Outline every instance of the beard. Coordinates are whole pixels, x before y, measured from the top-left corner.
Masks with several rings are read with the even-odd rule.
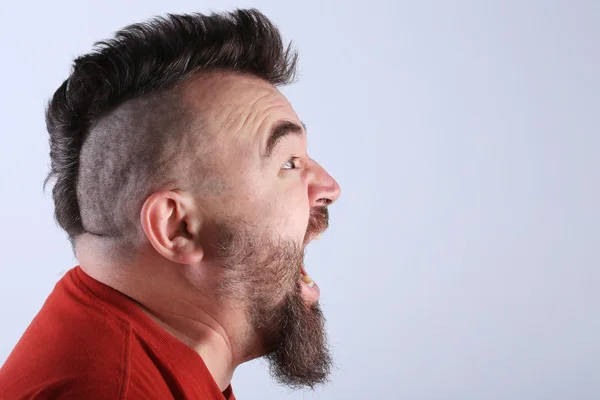
[[[292,388],[312,388],[327,381],[332,366],[332,362],[325,331],[325,319],[318,303],[307,304],[301,294],[300,272],[304,258],[304,248],[311,236],[325,229],[328,224],[328,212],[326,207],[317,207],[312,210],[303,244],[299,245],[292,240],[278,239],[259,233],[257,228],[241,220],[220,221],[217,225],[219,258],[223,267],[223,276],[218,289],[219,295],[236,298],[245,304],[247,318],[250,324],[255,348],[248,350],[248,355],[263,354],[268,362],[271,375],[277,382]]]

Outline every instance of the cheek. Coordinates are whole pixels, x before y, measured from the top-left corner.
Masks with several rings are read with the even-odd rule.
[[[263,191],[260,196],[254,198],[248,199],[246,204],[255,211],[253,219],[261,226],[281,237],[285,237],[297,241],[305,235],[308,223],[310,209],[306,193],[302,191],[301,186],[294,182],[294,184],[289,184],[287,188],[282,188],[283,184],[269,191]]]
[[[296,240],[300,237],[303,238],[307,228],[309,216],[309,211],[308,203],[299,201],[299,199],[293,200],[292,198],[288,198],[279,205],[280,214],[277,218],[283,231],[292,238]]]

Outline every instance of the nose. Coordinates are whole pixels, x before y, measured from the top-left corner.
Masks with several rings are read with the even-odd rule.
[[[309,186],[309,199],[311,206],[326,206],[330,205],[338,199],[341,193],[341,188],[335,179],[330,175],[327,172],[324,168],[315,161],[312,162],[314,163],[313,170],[313,178]]]

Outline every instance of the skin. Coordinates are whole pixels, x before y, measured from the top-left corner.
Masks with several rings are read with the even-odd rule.
[[[199,353],[219,387],[223,390],[229,385],[236,366],[265,354],[270,350],[248,316],[253,286],[245,283],[247,274],[233,279],[234,273],[222,267],[214,243],[219,243],[217,223],[225,218],[250,224],[252,235],[258,238],[281,241],[303,248],[316,232],[308,230],[311,211],[335,202],[340,194],[340,186],[319,164],[306,154],[306,134],[286,136],[276,147],[271,158],[264,157],[267,136],[276,124],[287,121],[302,125],[288,100],[272,85],[258,78],[236,74],[216,73],[196,78],[185,88],[185,102],[202,117],[206,135],[201,141],[206,149],[202,153],[204,164],[219,180],[212,190],[197,190],[196,186],[182,182],[175,188],[154,193],[144,203],[140,211],[140,223],[145,236],[140,245],[125,257],[116,242],[85,233],[76,240],[76,252],[82,269],[95,279],[129,296],[159,325]],[[273,304],[280,304],[288,293],[301,288],[286,284],[282,290],[269,291]],[[306,307],[312,307],[318,301],[316,297],[302,292]],[[285,275],[298,276],[297,266],[291,264]],[[257,279],[268,280],[270,276],[257,272]],[[267,283],[259,280],[254,287]],[[183,176],[191,171],[182,171]]]

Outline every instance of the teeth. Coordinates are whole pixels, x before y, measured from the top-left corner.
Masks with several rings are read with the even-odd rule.
[[[316,236],[315,236],[314,240],[320,240],[322,237],[322,233],[320,233]]]
[[[307,275],[303,275],[302,278],[302,280],[310,286],[314,285],[314,283],[312,279]]]

